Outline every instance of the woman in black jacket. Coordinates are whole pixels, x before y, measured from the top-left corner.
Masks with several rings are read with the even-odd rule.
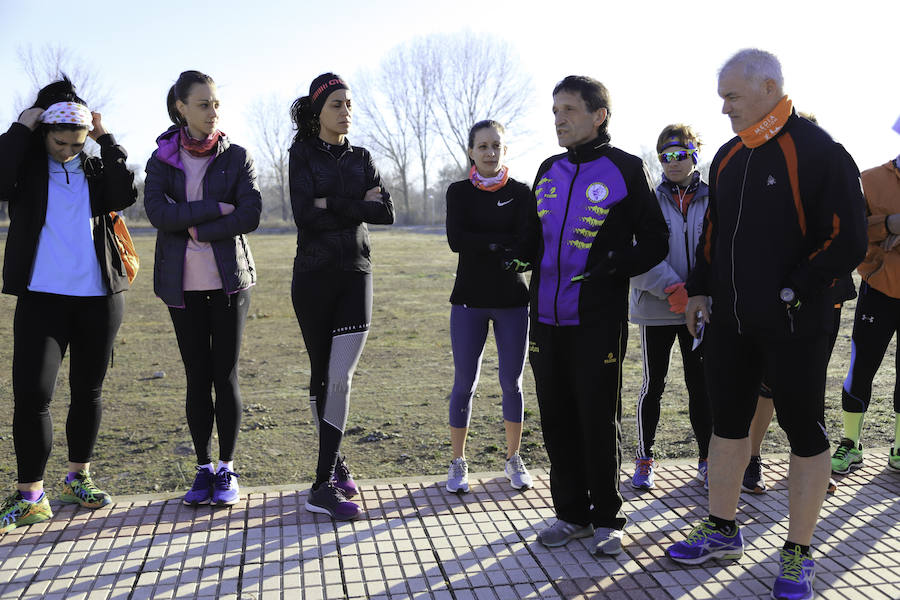
[[[451,296],[450,330],[455,370],[454,382],[450,398],[449,418],[453,456],[445,489],[453,493],[469,491],[465,445],[471,414],[471,405],[479,377],[481,361],[489,325],[492,321],[498,354],[503,416],[507,445],[505,474],[515,489],[529,489],[533,482],[519,454],[524,412],[522,380],[527,345],[529,295],[523,272],[529,268],[537,245],[537,211],[534,196],[527,185],[508,177],[503,125],[487,119],[474,124],[469,133],[468,150],[471,167],[468,178],[451,184],[447,191],[447,236],[450,247],[459,257],[454,287]]]
[[[18,296],[14,320],[14,350],[12,370],[14,405],[13,429],[18,471],[18,490],[0,506],[0,533],[53,517],[42,483],[52,444],[52,426],[49,408],[61,361],[70,345],[70,403],[66,427],[68,447],[68,473],[61,490],[60,500],[94,509],[111,503],[110,497],[93,483],[89,469],[102,415],[101,392],[114,341],[123,316],[127,277],[116,245],[109,213],[132,205],[136,197],[132,174],[126,167],[127,154],[104,128],[100,114],[91,112],[66,77],[41,89],[33,107],[23,112],[0,139],[0,200],[8,202],[10,219],[3,269],[3,292]],[[101,157],[88,157],[82,150],[88,136],[99,144]]]
[[[359,507],[346,499],[357,494],[358,490],[339,451],[348,412],[351,381],[368,333],[372,309],[372,284],[369,237],[366,223],[391,224],[394,219],[393,205],[369,153],[363,148],[350,145],[346,137],[351,123],[352,105],[349,87],[339,76],[327,72],[312,81],[308,95],[295,100],[290,111],[298,132],[290,149],[290,195],[298,237],[292,284],[292,300],[310,360],[311,374],[309,389],[311,410],[319,431],[319,454],[314,483],[306,504],[307,510],[330,515],[333,519],[347,520],[359,517]]]
[[[144,200],[148,220],[158,229],[154,267],[154,291],[168,305],[187,379],[186,414],[198,461],[194,484],[182,501],[188,505],[208,504],[231,505],[238,502],[239,492],[233,460],[242,411],[237,368],[242,336],[250,301],[249,288],[256,283],[256,271],[245,234],[257,229],[261,211],[261,198],[253,162],[244,148],[233,144],[218,128],[219,99],[213,78],[196,71],[182,72],[167,97],[168,113],[174,125],[157,139],[158,148],[147,161]],[[214,423],[218,430],[219,460],[215,469],[211,457],[211,442]]]

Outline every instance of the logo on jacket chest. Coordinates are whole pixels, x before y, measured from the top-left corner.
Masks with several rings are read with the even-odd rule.
[[[586,192],[586,196],[589,201],[593,203],[599,203],[606,199],[609,195],[609,189],[604,183],[598,182],[594,182],[587,187]]]

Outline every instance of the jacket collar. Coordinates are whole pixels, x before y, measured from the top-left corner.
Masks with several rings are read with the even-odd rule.
[[[334,145],[326,142],[317,136],[310,139],[312,146],[319,150],[327,153],[331,156]],[[353,149],[349,142],[349,139],[345,137],[343,144],[339,147],[340,151],[339,157],[341,157],[345,154],[353,151]]]
[[[183,166],[179,152],[179,126],[173,125],[156,139],[158,148],[156,154],[157,158],[164,163],[179,169],[183,170]],[[215,156],[219,155],[229,148],[230,142],[224,134],[218,140]]]
[[[573,148],[567,149],[567,156],[570,162],[575,164],[589,162],[596,159],[605,154],[609,147],[610,137],[607,133],[600,133],[597,137],[590,141]]]

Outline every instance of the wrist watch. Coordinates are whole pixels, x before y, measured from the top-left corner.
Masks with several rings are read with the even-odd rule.
[[[791,308],[797,307],[800,303],[793,289],[788,287],[785,287],[780,290],[779,296],[781,300]]]

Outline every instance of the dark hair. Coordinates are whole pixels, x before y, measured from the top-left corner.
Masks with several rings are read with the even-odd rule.
[[[210,76],[195,70],[189,70],[181,73],[175,83],[170,89],[167,96],[167,108],[169,116],[173,123],[180,127],[187,125],[185,119],[178,111],[176,107],[176,101],[179,100],[186,103],[192,87],[195,84],[203,84],[215,86],[215,82]]]
[[[664,128],[660,134],[656,145],[657,153],[661,153],[667,142],[675,142],[667,145],[678,145],[688,149],[690,143],[695,148],[699,149],[702,144],[700,137],[689,125],[681,124],[670,124]]]
[[[294,139],[296,141],[313,138],[319,134],[320,130],[319,116],[328,98],[332,92],[341,89],[350,89],[345,81],[338,75],[332,72],[327,72],[319,75],[310,83],[308,95],[296,99],[290,109],[291,118],[297,130]]]
[[[473,149],[476,134],[480,129],[494,128],[499,134],[504,135],[505,133],[505,128],[500,122],[493,120],[482,120],[475,123],[470,129],[468,137],[468,149]],[[470,156],[469,159],[470,165],[474,165],[474,161]]]
[[[39,90],[38,94],[33,106],[41,109],[46,110],[52,105],[61,102],[74,102],[82,105],[87,106],[86,102],[76,94],[75,86],[72,82],[65,74],[61,74],[62,79],[51,83]],[[59,131],[63,130],[74,131],[88,128],[84,125],[69,123],[46,124],[42,123],[37,131],[44,135],[51,131]]]
[[[589,112],[594,112],[602,108],[607,109],[607,117],[598,129],[598,134],[608,135],[608,126],[611,116],[611,104],[608,90],[604,84],[597,80],[587,76],[569,75],[562,80],[554,87],[553,96],[562,91],[573,92],[578,92],[584,101]]]
[[[291,118],[297,130],[294,139],[295,142],[316,137],[320,131],[319,114],[314,112],[311,101],[309,96],[302,96],[294,101],[290,109]]]

